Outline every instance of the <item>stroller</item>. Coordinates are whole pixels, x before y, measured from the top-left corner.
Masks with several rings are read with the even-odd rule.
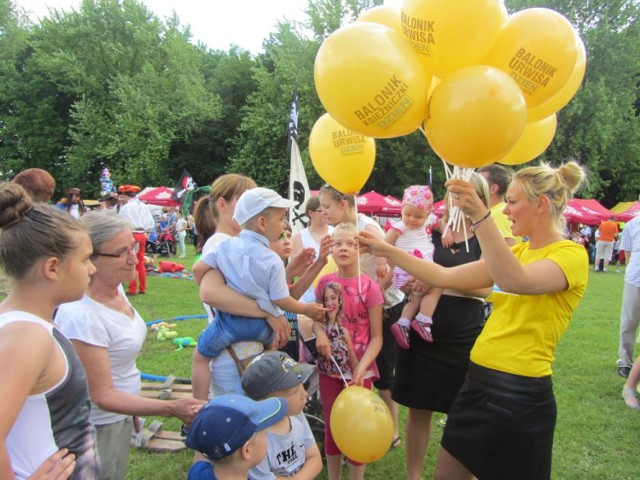
[[[172,249],[172,245],[175,241],[172,234],[171,229],[164,229],[158,234],[156,249],[156,253],[161,256],[170,256]]]

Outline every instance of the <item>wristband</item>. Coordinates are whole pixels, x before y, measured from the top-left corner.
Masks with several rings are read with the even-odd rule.
[[[471,224],[470,229],[471,232],[475,232],[479,225],[491,216],[491,212],[489,211],[487,211],[487,213],[481,219],[476,222]]]

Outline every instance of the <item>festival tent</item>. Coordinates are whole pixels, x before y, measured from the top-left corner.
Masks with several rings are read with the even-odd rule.
[[[602,206],[596,199],[569,199],[567,207],[564,212],[565,217],[568,223],[580,223],[588,225],[599,225],[602,221],[607,220],[611,217],[615,217],[615,213]]]
[[[401,202],[395,199],[391,199],[380,194],[374,191],[371,191],[357,197],[357,206],[358,212],[370,215],[385,216],[387,217],[400,216],[402,207]]]
[[[173,188],[161,186],[159,187],[147,187],[138,195],[138,199],[148,204],[164,207],[177,207],[181,204],[170,199],[173,192]]]
[[[620,222],[627,222],[640,215],[640,202],[635,202],[628,208],[622,212],[617,214],[615,217],[616,220]]]

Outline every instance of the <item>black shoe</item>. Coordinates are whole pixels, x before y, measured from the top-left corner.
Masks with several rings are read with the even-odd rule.
[[[621,366],[617,368],[617,373],[622,377],[626,378],[629,376],[631,369],[630,367],[626,366]]]

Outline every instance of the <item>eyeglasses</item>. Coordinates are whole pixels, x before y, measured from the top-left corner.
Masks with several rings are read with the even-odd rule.
[[[136,243],[130,247],[123,250],[118,253],[103,253],[95,252],[91,255],[94,257],[99,256],[114,258],[125,258],[132,253],[137,254],[139,252],[140,244]]]

